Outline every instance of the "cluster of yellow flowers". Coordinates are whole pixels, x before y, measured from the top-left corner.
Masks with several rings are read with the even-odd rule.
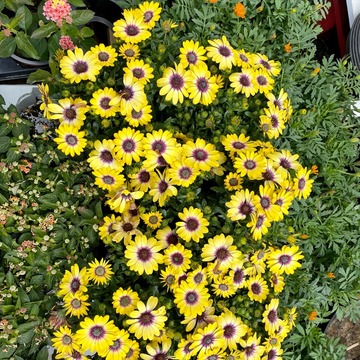
[[[139,59],[140,51],[138,44],[150,38],[152,29],[160,18],[161,9],[158,3],[145,1],[138,8],[124,11],[124,18],[114,23],[114,35],[120,46],[98,45],[86,53],[77,48],[60,59],[60,70],[65,80],[74,85],[87,81],[85,88],[92,89],[102,71],[126,62],[121,71],[121,89],[105,86],[94,90],[88,99],[67,97],[54,103],[47,97],[48,87],[41,86],[44,96],[43,110],[48,118],[60,120],[55,140],[60,150],[71,156],[79,155],[86,147],[85,131],[81,130],[88,115],[99,117],[104,128],[109,127],[113,118],[122,117],[125,124],[109,138],[94,141],[88,160],[97,186],[106,191],[106,203],[114,213],[104,218],[98,234],[104,242],[118,248],[121,255],[118,261],[136,275],[159,282],[168,301],[136,290],[131,277],[126,288],[120,287],[112,295],[112,305],[119,318],[110,321],[110,315],[86,317],[76,332],[65,326],[56,333],[53,342],[58,354],[57,358],[86,359],[85,351],[89,350],[107,359],[191,359],[233,359],[262,360],[279,358],[282,353],[281,344],[293,326],[296,316],[295,309],[281,310],[278,296],[284,288],[284,274],[292,274],[300,265],[301,253],[296,245],[279,247],[257,243],[259,250],[248,254],[240,251],[241,238],[211,229],[210,218],[212,210],[206,212],[194,200],[193,206],[183,207],[181,195],[194,199],[205,178],[221,179],[229,199],[217,204],[227,206],[224,216],[236,223],[248,227],[254,240],[261,240],[273,222],[282,220],[294,199],[308,198],[313,181],[309,178],[311,171],[301,166],[296,155],[287,150],[278,151],[269,142],[252,140],[244,134],[223,134],[216,145],[202,138],[192,138],[190,133],[175,132],[152,126],[151,121],[157,100],[150,104],[145,89],[157,89],[156,94],[178,107],[186,100],[192,106],[204,107],[216,103],[218,94],[226,86],[233,96],[241,95],[246,99],[261,95],[267,107],[260,110],[258,132],[271,140],[281,135],[293,111],[286,92],[281,88],[278,97],[273,94],[274,79],[280,72],[280,64],[262,55],[234,49],[225,37],[208,41],[210,46],[204,47],[197,41],[185,40],[179,51],[178,62],[172,67],[152,68],[146,60]],[[63,296],[66,313],[79,318],[88,315],[90,308],[87,284],[91,280],[100,285],[116,282],[110,263],[102,259],[81,270],[75,265],[64,275],[58,296]],[[257,319],[262,316],[263,329],[254,329],[243,321],[240,307],[245,298],[260,309]],[[140,200],[154,204],[145,210]],[[196,189],[180,195],[184,188]]]

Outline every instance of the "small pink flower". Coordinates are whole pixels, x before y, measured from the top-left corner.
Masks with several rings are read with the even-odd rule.
[[[51,20],[55,22],[56,22],[57,26],[60,27],[62,26],[63,19],[64,20],[68,23],[72,23],[71,12],[71,5],[66,1],[68,0],[47,0],[44,5],[43,8],[43,13],[47,20]]]
[[[3,28],[3,33],[5,37],[10,37],[11,35],[11,30],[6,28],[4,30]]]
[[[70,36],[64,36],[66,35],[60,37],[59,44],[63,50],[74,50],[75,48],[75,47]]]

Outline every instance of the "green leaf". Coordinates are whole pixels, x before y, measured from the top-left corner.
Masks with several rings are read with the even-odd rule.
[[[6,136],[0,136],[0,153],[5,153],[9,150],[11,146],[10,137]]]
[[[8,124],[4,124],[0,126],[0,136],[4,136],[10,133],[11,131],[11,126]]]
[[[82,25],[86,24],[91,20],[92,20],[95,14],[93,11],[89,10],[75,10],[71,13],[73,20],[73,25],[79,26]]]
[[[11,18],[9,25],[10,29],[15,29],[21,22],[24,16],[24,14],[22,13],[18,14],[15,15],[15,16]]]
[[[84,7],[87,5],[81,0],[69,0],[68,2],[75,7]]]
[[[32,33],[31,38],[35,38],[39,39],[40,38],[44,38],[48,37],[52,34],[57,31],[57,27],[55,23],[54,22],[50,22],[46,24],[45,25],[38,28]]]
[[[20,299],[22,304],[29,302],[30,302],[30,299],[26,292],[21,288],[19,288],[18,291],[18,296]]]
[[[33,72],[28,76],[27,81],[28,84],[32,84],[34,83],[51,81],[53,78],[51,73],[45,70],[41,69],[37,69],[37,70]]]
[[[16,47],[16,41],[14,37],[8,37],[0,41],[0,56],[1,58],[5,58],[9,57],[13,54],[14,54]]]
[[[29,135],[30,131],[30,127],[28,124],[24,123],[18,123],[12,130],[12,132],[13,136],[19,138],[21,134],[24,138],[27,138]]]
[[[43,346],[39,352],[37,353],[36,360],[47,360],[49,357],[48,350],[47,346]]]
[[[2,305],[1,308],[1,313],[4,315],[13,314],[15,310],[15,305]]]
[[[9,270],[6,275],[6,283],[9,288],[11,286],[14,285],[14,277],[13,275]]]
[[[33,328],[28,331],[18,336],[17,340],[18,344],[22,344],[24,345],[30,343],[32,339],[34,336],[34,328]],[[21,326],[20,324],[18,328]]]
[[[18,150],[17,148],[10,148],[7,153],[6,158],[7,163],[11,164],[12,163],[20,159],[22,155],[21,154]]]
[[[3,10],[5,6],[5,0],[0,0],[0,11],[4,11]]]
[[[19,49],[20,49],[27,55],[31,58],[35,59],[39,59],[39,56],[36,50],[32,44],[31,43],[27,35],[23,32],[18,32],[16,38],[16,44]]]
[[[86,26],[82,28],[81,27],[80,33],[80,37],[83,38],[92,37],[94,35],[94,31],[90,28]]]
[[[33,20],[33,17],[29,8],[25,6],[22,6],[17,10],[16,15],[17,15],[21,16],[21,20],[19,23],[19,27],[24,30],[28,30],[32,24]]]

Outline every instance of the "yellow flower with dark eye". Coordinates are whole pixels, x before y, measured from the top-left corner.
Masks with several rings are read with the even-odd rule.
[[[160,227],[163,218],[162,214],[158,211],[154,211],[156,212],[152,212],[141,214],[141,218],[145,223],[148,226],[153,229],[156,229]]]
[[[115,274],[112,270],[111,264],[110,266],[107,261],[101,258],[100,263],[96,258],[93,262],[89,263],[89,267],[87,270],[88,277],[89,279],[94,281],[95,284],[105,284],[111,279],[111,275]]]
[[[79,131],[75,126],[71,125],[61,124],[56,130],[56,132],[59,136],[53,140],[58,144],[58,149],[62,151],[66,155],[74,156],[79,155],[83,152],[86,145],[85,132],[83,131]]]

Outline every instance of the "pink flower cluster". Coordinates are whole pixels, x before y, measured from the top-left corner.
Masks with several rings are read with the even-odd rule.
[[[59,41],[59,44],[63,50],[74,50],[75,48],[75,47],[70,36],[62,35]]]
[[[61,27],[64,19],[68,24],[72,23],[71,12],[71,5],[66,1],[68,0],[47,0],[44,5],[43,8],[43,13],[47,20],[51,20],[55,22],[56,22],[57,26]]]

